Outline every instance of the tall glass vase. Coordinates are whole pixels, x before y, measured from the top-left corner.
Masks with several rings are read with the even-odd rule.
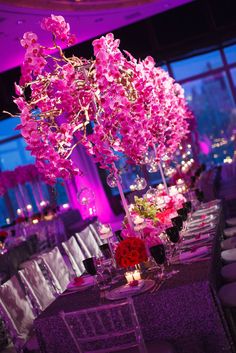
[[[128,206],[123,190],[120,180],[120,178],[118,172],[118,171],[115,165],[113,165],[114,177],[115,175],[117,187],[119,191],[122,203],[122,204],[124,208],[128,223],[130,227],[130,229],[133,229],[133,224],[129,210]]]

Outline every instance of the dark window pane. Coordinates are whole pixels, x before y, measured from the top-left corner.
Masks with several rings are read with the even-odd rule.
[[[236,43],[235,45],[224,48],[224,53],[225,53],[228,64],[235,63],[236,61]]]
[[[183,85],[187,99],[196,116],[198,128],[201,152],[200,153],[200,158],[202,162],[217,164],[221,164],[227,155],[232,156],[234,149],[232,136],[232,132],[235,124],[234,121],[234,112],[235,108],[228,82],[225,73],[214,75],[212,75],[205,78],[189,82]]]
[[[192,76],[206,72],[220,67],[223,66],[222,60],[219,51],[214,51],[209,53],[179,61],[172,63],[171,66],[172,69],[176,80],[181,80],[186,78]]]

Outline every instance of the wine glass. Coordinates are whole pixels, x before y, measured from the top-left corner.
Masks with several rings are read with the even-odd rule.
[[[187,219],[187,209],[186,208],[182,208],[177,210],[178,215],[182,218],[182,219],[184,223]]]
[[[112,256],[110,248],[108,243],[105,243],[99,246],[100,251],[101,249],[102,255],[103,255],[105,259],[110,259]]]
[[[170,242],[175,244],[176,243],[179,241],[180,237],[178,228],[175,226],[171,227],[170,227],[165,230],[166,233]]]
[[[192,209],[192,202],[191,201],[187,201],[183,203],[184,208],[186,208],[187,212],[190,213]]]
[[[151,256],[152,256],[156,263],[156,264],[160,266],[161,270],[160,278],[163,279],[164,275],[164,264],[166,260],[166,257],[165,248],[163,244],[157,244],[159,245],[155,245],[149,248]]]
[[[90,275],[95,276],[97,273],[96,263],[96,259],[93,257],[89,257],[91,258],[87,258],[83,260],[83,263],[86,270]]]
[[[179,231],[181,231],[183,227],[183,222],[182,217],[178,216],[173,218],[172,217],[171,221],[174,227],[175,226],[177,227]]]

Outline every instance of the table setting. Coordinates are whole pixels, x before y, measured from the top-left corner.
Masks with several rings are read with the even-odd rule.
[[[206,352],[230,352],[221,318],[216,311],[214,299],[211,294],[206,303],[206,298],[211,292],[212,283],[209,274],[213,267],[215,247],[220,240],[220,230],[221,208],[218,203],[217,209],[213,205],[211,214],[218,215],[214,220],[210,218],[208,222],[214,222],[211,233],[206,231],[199,225],[190,236],[185,238],[184,233],[179,243],[174,243],[171,254],[158,248],[155,260],[155,252],[151,251],[149,257],[143,254],[147,263],[141,266],[118,267],[113,265],[112,273],[103,269],[107,267],[101,263],[108,261],[104,258],[91,258],[85,261],[85,273],[80,277],[73,279],[66,290],[35,321],[35,327],[39,340],[45,340],[46,330],[50,329],[58,331],[54,326],[58,311],[62,308],[67,311],[72,311],[84,308],[122,300],[130,296],[133,298],[145,339],[151,339],[164,336],[165,339],[170,339],[168,332],[163,330],[166,325],[172,325],[171,338],[183,353],[189,353],[189,346],[186,342],[186,336],[192,337],[194,343],[191,352],[201,353],[202,346],[192,335],[195,327],[195,334],[200,337],[204,333],[209,340],[209,348]],[[198,213],[192,212],[190,220],[202,218]],[[218,336],[217,342],[213,341],[212,330],[216,331]],[[200,308],[200,312],[192,310],[193,301]],[[192,323],[190,328],[185,324],[189,319]],[[162,327],[158,323],[157,317],[161,317]],[[155,300],[159,303],[157,307],[153,307]],[[114,258],[110,257],[111,262],[117,257],[115,252]],[[123,258],[118,257],[121,262]]]

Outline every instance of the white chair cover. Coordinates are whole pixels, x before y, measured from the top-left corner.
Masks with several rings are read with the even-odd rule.
[[[233,264],[229,264],[222,267],[221,271],[221,275],[225,281],[230,282],[235,282],[236,280],[236,263],[231,263]]]
[[[97,230],[98,224],[99,223],[95,222],[91,224],[89,224],[89,228],[90,228],[94,237],[98,244],[98,245],[102,245],[103,243],[103,241],[99,235],[99,234]]]
[[[236,226],[236,217],[232,218],[226,219],[226,224],[230,226]]]
[[[228,284],[227,284],[221,287],[219,291],[218,295],[223,305],[227,307],[236,307],[236,282]]]
[[[226,263],[229,263],[236,262],[236,248],[232,248],[234,249],[225,250],[221,252],[221,256],[222,260]]]
[[[1,313],[3,317],[6,322],[13,340],[14,344],[18,347],[22,347],[25,342],[28,338],[33,325],[33,321],[35,317],[33,312],[32,307],[27,299],[25,294],[22,289],[16,277],[14,276],[0,287],[0,299]]]
[[[224,233],[225,237],[228,237],[226,238],[236,236],[236,227],[232,227],[224,229]]]
[[[226,239],[221,242],[221,248],[222,250],[226,250],[234,248],[236,248],[236,237],[231,237],[227,239]]]
[[[85,254],[86,257],[90,257],[94,256],[97,257],[101,256],[101,252],[99,248],[99,245],[95,239],[95,238],[90,228],[88,227],[86,228],[80,232],[75,234],[76,237],[79,244],[83,250]]]
[[[63,247],[71,263],[71,265],[76,275],[76,276],[80,276],[85,270],[84,266],[82,261],[86,258],[85,257],[76,240],[73,236],[69,239],[69,240],[63,243],[62,244]]]
[[[32,304],[39,308],[40,311],[43,311],[55,298],[49,285],[42,273],[39,266],[36,261],[32,261],[27,264],[23,270],[19,271],[19,274],[23,283],[31,298],[33,302]]]
[[[40,256],[46,266],[47,269],[53,281],[54,286],[57,290],[58,293],[62,293],[67,287],[70,281],[70,275],[69,270],[58,248],[58,246],[51,251]]]

